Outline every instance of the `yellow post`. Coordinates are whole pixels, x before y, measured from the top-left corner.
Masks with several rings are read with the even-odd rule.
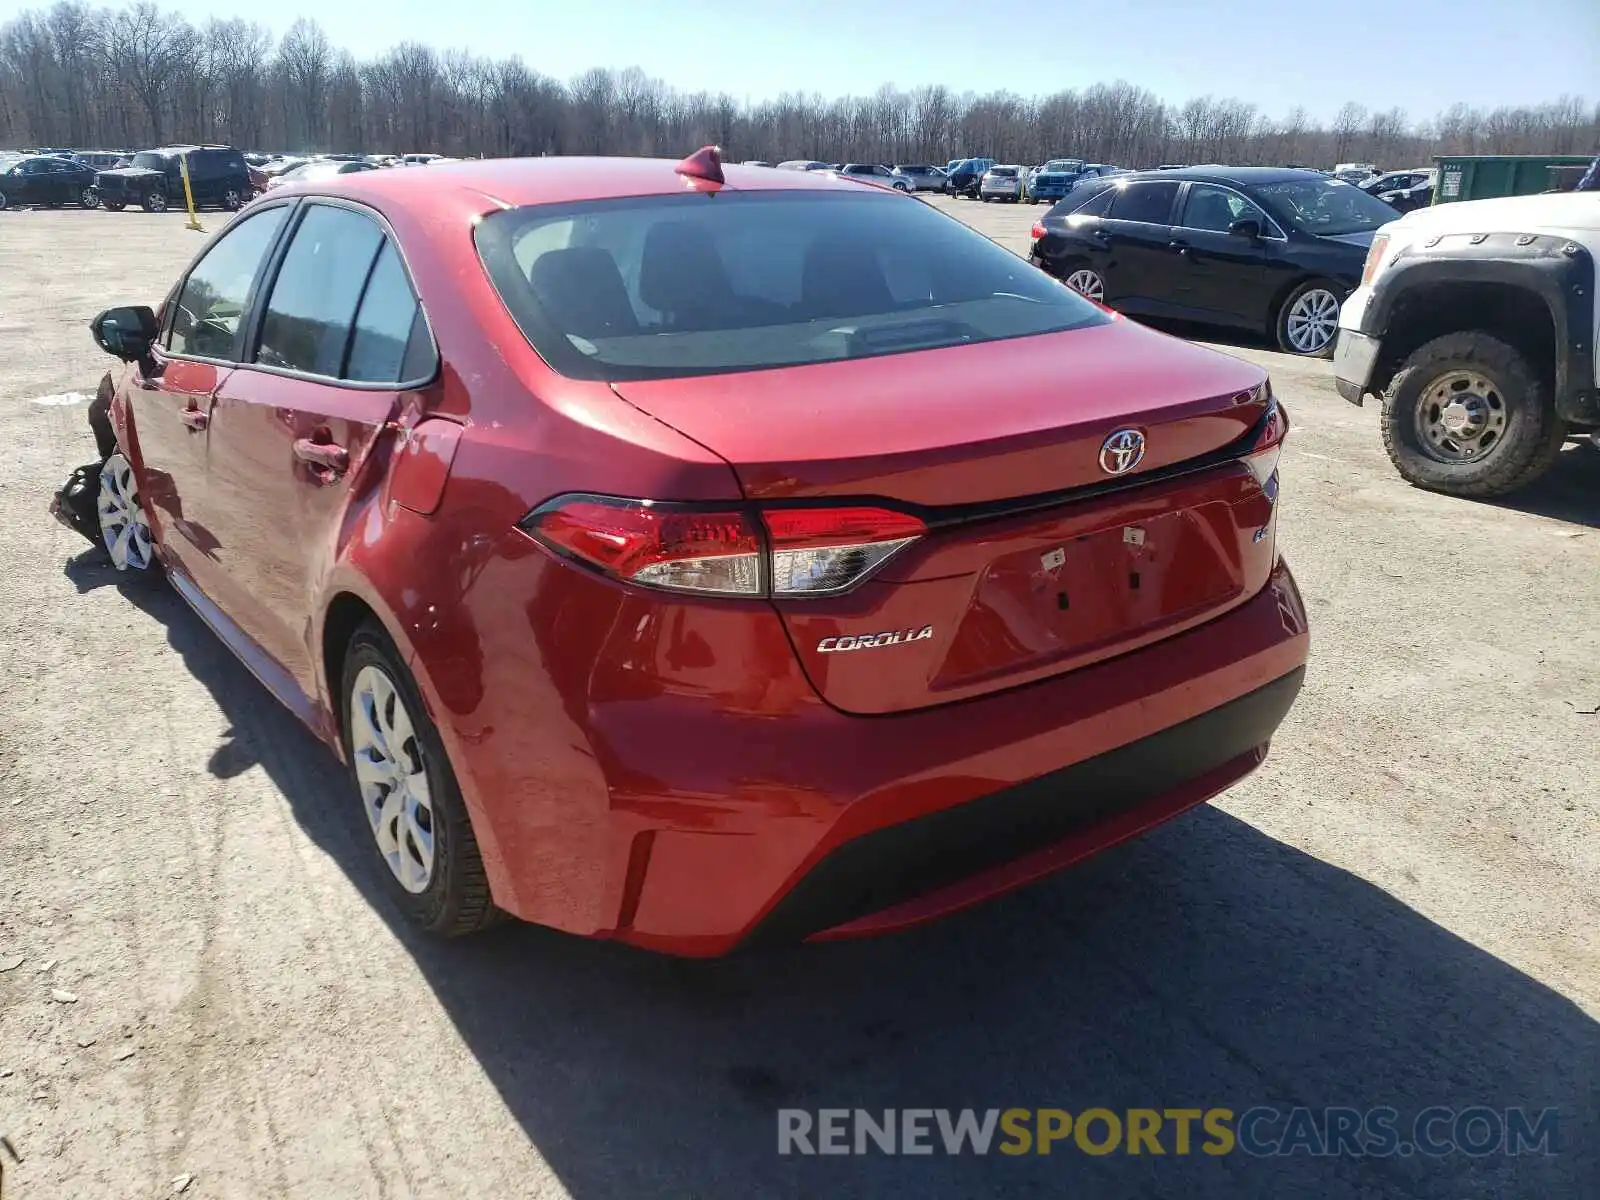
[[[187,155],[180,155],[180,172],[184,188],[189,217],[187,228],[195,231],[204,232],[203,228],[198,222],[193,198],[188,166]]]

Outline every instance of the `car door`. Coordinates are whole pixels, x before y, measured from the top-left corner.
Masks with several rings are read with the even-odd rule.
[[[1281,232],[1262,210],[1240,192],[1218,184],[1195,182],[1187,184],[1171,239],[1179,257],[1173,273],[1174,300],[1185,311],[1181,315],[1200,321],[1252,327],[1258,325],[1272,247],[1285,242]],[[1256,220],[1262,235],[1254,238],[1228,232],[1238,220]]]
[[[229,228],[202,253],[167,301],[163,335],[146,362],[135,365],[128,375],[127,397],[131,406],[142,497],[167,561],[189,576],[204,593],[216,587],[215,537],[204,521],[208,427],[215,393],[231,372],[242,346],[242,326],[261,270],[283,226],[289,207],[281,205],[260,210]]]
[[[1172,216],[1180,185],[1176,180],[1141,180],[1116,188],[1108,213],[1098,222],[1097,239],[1101,244],[1106,304],[1133,313],[1163,314],[1175,303],[1174,273],[1179,260],[1171,241]]]
[[[310,698],[321,692],[311,641],[317,599],[337,556],[345,510],[366,459],[408,390],[432,379],[436,359],[433,343],[392,236],[371,209],[320,198],[303,203],[274,269],[245,362],[218,391],[211,424],[208,485],[212,518],[223,546],[221,560],[241,628]]]

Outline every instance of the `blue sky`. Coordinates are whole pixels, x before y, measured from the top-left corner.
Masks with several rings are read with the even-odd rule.
[[[738,98],[761,99],[788,90],[867,93],[887,81],[905,89],[940,81],[959,91],[1004,88],[1033,95],[1122,77],[1176,101],[1204,94],[1236,96],[1280,116],[1299,103],[1315,118],[1327,118],[1347,99],[1378,109],[1398,105],[1415,117],[1432,114],[1459,100],[1481,107],[1548,101],[1567,91],[1600,103],[1600,0],[1350,0],[1266,3],[1255,0],[833,0],[507,0],[346,0],[313,6],[297,0],[245,10],[208,0],[177,0],[191,20],[243,15],[283,32],[299,13],[316,16],[334,42],[365,58],[405,39],[497,56],[518,52],[535,70],[565,79],[591,66],[632,66],[684,89],[725,90]]]

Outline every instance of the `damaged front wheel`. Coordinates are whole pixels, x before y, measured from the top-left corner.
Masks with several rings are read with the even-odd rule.
[[[138,487],[131,465],[125,456],[118,452],[108,458],[101,470],[98,509],[101,538],[116,569],[127,572],[146,572],[154,567],[154,559],[150,526],[139,496]]]

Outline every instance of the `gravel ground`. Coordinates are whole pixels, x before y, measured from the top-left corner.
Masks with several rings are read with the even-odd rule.
[[[1329,367],[1238,344],[1223,349],[1269,365],[1295,422],[1284,458],[1282,542],[1311,606],[1314,648],[1307,686],[1261,771],[1203,810],[1046,884],[907,936],[695,965],[514,926],[451,945],[414,937],[383,906],[368,837],[336,762],[263,691],[168,590],[121,585],[102,557],[46,518],[50,490],[93,451],[81,404],[40,400],[92,389],[104,366],[84,323],[107,304],[156,300],[201,241],[176,215],[8,211],[0,223],[0,522],[13,558],[0,576],[0,1143],[7,1198],[208,1197],[834,1196],[1555,1197],[1600,1195],[1600,769],[1600,455],[1574,446],[1545,483],[1509,505],[1462,502],[1410,490],[1388,467],[1374,416],[1335,397]],[[1556,1154],[1541,1156],[1250,1157],[1086,1155],[1064,1143],[1052,1156],[788,1158],[776,1154],[776,1108],[1394,1107],[1477,1106],[1560,1109]],[[1035,208],[939,202],[1011,248],[1024,251]]]

